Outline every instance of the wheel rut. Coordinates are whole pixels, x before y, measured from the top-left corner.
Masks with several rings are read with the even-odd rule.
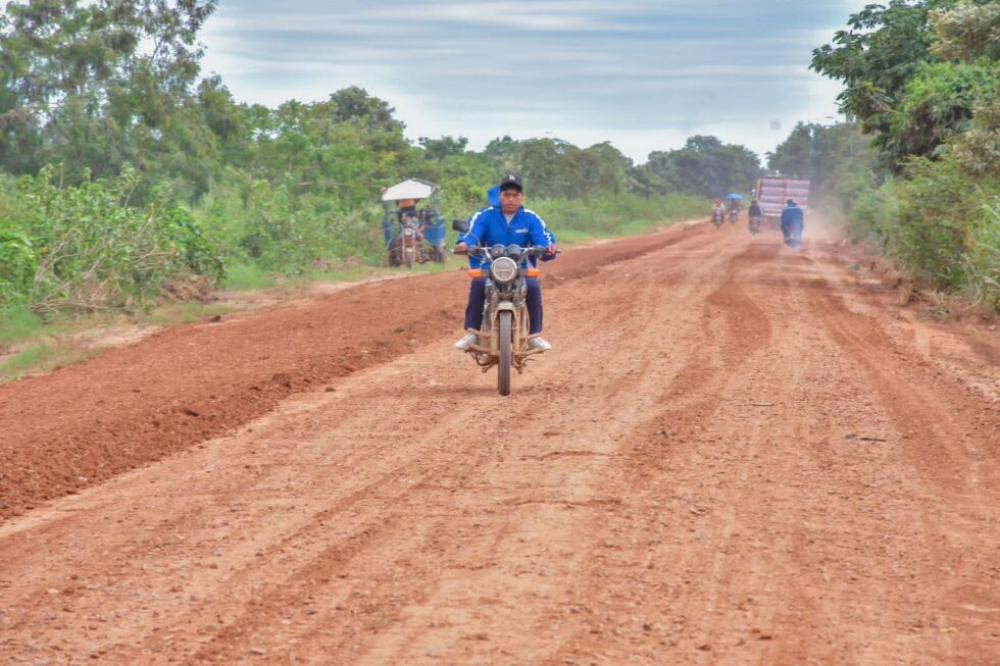
[[[6,521],[0,528],[0,661],[5,663],[198,664],[625,664],[988,664],[1000,661],[995,609],[1000,608],[1000,497],[997,493],[997,403],[949,374],[854,303],[866,295],[814,248],[790,253],[771,233],[753,237],[729,226],[717,233],[698,229],[567,252],[548,275],[546,334],[555,348],[515,378],[512,397],[497,397],[495,375],[481,373],[450,347],[453,331],[409,318],[382,284],[337,294],[402,341],[364,347],[383,356],[275,399],[264,417]],[[307,367],[319,347],[307,342],[281,359],[285,367]],[[415,285],[454,285],[456,303],[464,298],[464,280],[444,275]],[[295,340],[313,339],[303,320],[292,319]],[[248,378],[239,372],[220,383],[237,386]]]

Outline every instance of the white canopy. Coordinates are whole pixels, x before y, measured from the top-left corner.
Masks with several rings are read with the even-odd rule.
[[[410,179],[389,188],[382,194],[382,201],[395,201],[409,199],[425,199],[431,197],[434,192],[438,189],[437,185],[418,179]]]

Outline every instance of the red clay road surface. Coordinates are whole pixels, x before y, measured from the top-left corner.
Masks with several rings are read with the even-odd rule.
[[[833,242],[814,237],[802,252],[786,250],[772,233],[752,238],[741,228],[685,225],[657,234],[569,251],[546,268],[546,333],[555,348],[516,379],[512,398],[497,397],[494,374],[484,375],[452,348],[468,282],[458,272],[363,285],[308,302],[166,331],[88,362],[0,388],[0,664],[602,665],[606,664],[805,665],[1000,665],[1000,389],[995,334],[928,325],[847,270]]]

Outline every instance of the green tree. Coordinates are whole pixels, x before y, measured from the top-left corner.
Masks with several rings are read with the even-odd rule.
[[[709,197],[720,197],[733,190],[749,191],[761,172],[759,158],[751,151],[743,146],[726,144],[714,136],[697,135],[688,139],[682,149],[652,152],[646,164],[639,168],[636,180],[640,188],[651,193],[679,192]]]
[[[936,32],[936,40],[932,49],[939,57],[968,63],[978,61],[991,68],[996,79],[997,62],[1000,58],[1000,3],[994,2],[981,5],[967,1],[959,1],[952,10],[931,11],[931,19]],[[966,131],[954,137],[952,145],[959,162],[965,171],[976,176],[989,175],[1000,177],[1000,80],[993,91],[985,91],[972,105],[972,119]]]
[[[508,135],[505,135],[501,138],[497,138],[490,141],[484,149],[485,154],[495,158],[504,159],[513,151],[518,143]]]
[[[983,57],[995,60],[1000,59],[1000,3],[995,1],[982,4],[978,4],[969,0],[960,0],[955,6],[948,9],[931,10],[929,17],[934,27],[936,37],[931,51],[940,58],[970,61]]]
[[[985,60],[975,64],[943,62],[923,65],[903,90],[897,112],[893,113],[878,143],[885,158],[892,164],[901,164],[910,156],[939,157],[942,151],[950,151],[950,144],[957,136],[970,128],[976,105],[992,103],[1000,79],[997,67]]]
[[[920,0],[913,2],[902,0],[892,0],[886,5],[871,4],[848,19],[849,30],[837,31],[831,43],[814,49],[811,68],[824,75],[843,82],[846,88],[838,98],[842,112],[861,121],[863,130],[867,132],[880,129],[887,120],[883,115],[891,109],[908,82],[918,71],[920,64],[935,59],[930,49],[933,37],[929,24],[929,12],[934,9],[952,6],[953,0]]]
[[[954,138],[953,147],[956,157],[966,172],[976,176],[990,175],[1000,180],[1000,84],[999,82],[991,98],[979,101],[974,107],[972,120],[967,131]]]
[[[198,76],[202,50],[195,42],[200,27],[215,8],[216,0],[123,0],[81,3],[77,0],[29,0],[23,3],[8,2],[0,33],[0,166],[13,173],[34,173],[45,163],[64,162],[69,179],[78,181],[86,173],[96,177],[116,175],[126,161],[144,170],[170,170],[183,181],[202,181],[195,189],[204,188],[204,179],[195,162],[203,158],[213,145],[212,133],[207,130],[188,92]]]
[[[372,96],[364,89],[356,86],[352,86],[338,91],[329,96],[336,108],[334,119],[338,122],[351,122],[359,124],[371,129],[378,129],[390,132],[400,132],[406,127],[403,123],[395,118],[395,109],[383,100]]]
[[[453,155],[460,155],[465,152],[468,144],[468,139],[465,137],[454,138],[450,136],[443,136],[439,139],[433,139],[426,137],[420,137],[418,141],[425,151],[427,159],[440,160]]]

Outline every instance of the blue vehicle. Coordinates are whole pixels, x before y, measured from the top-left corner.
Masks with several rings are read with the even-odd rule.
[[[382,197],[384,206],[383,229],[388,262],[390,266],[402,266],[411,267],[416,263],[424,263],[431,261],[442,263],[446,260],[446,228],[444,218],[438,213],[439,203],[436,196],[439,186],[419,179],[411,179],[384,190]],[[418,201],[426,201],[423,207],[418,209]]]

